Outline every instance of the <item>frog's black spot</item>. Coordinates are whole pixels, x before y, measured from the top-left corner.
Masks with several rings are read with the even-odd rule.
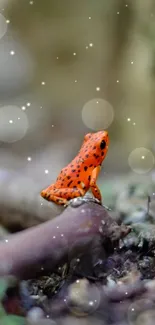
[[[100,156],[98,155],[96,155],[97,160]]]
[[[72,176],[67,176],[67,179],[70,179],[71,177]]]
[[[79,174],[80,170],[80,168],[78,171]]]
[[[75,172],[77,170],[73,169],[72,172]]]
[[[88,179],[90,182],[91,177],[89,174]]]
[[[87,158],[89,158],[89,155],[87,154],[84,156]]]
[[[79,177],[79,174],[77,174],[76,177]]]
[[[77,186],[74,186],[73,189],[77,189]]]
[[[78,181],[78,184],[82,183],[80,182],[82,181]]]
[[[66,198],[69,200],[72,198],[69,196]]]
[[[88,167],[86,166],[84,166],[84,170],[87,171]]]
[[[77,165],[77,168],[80,168],[80,165]]]
[[[105,150],[106,144],[105,140],[102,140],[100,144],[100,148],[103,150],[104,148]]]
[[[92,164],[90,165],[88,166],[91,167],[94,165]]]
[[[104,156],[104,151],[102,151],[101,154],[101,156]]]
[[[69,187],[73,181],[72,180],[66,185]]]
[[[63,183],[61,183],[61,188],[63,185]]]
[[[95,151],[96,147],[96,146],[94,146],[93,148]]]
[[[92,155],[96,158],[97,155],[95,154]]]

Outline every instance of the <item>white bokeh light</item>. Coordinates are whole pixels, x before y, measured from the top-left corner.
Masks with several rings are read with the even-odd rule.
[[[6,20],[2,14],[0,14],[0,39],[6,34],[8,26],[6,25],[8,24]]]
[[[155,160],[154,156],[151,151],[143,147],[141,147],[133,150],[130,154],[128,158],[128,162],[130,167],[135,173],[140,174],[144,174],[148,172],[153,168]]]
[[[11,143],[21,140],[25,135],[27,131],[29,126],[28,119],[25,113],[21,111],[20,107],[8,105],[10,106],[4,106],[0,108],[0,141],[4,142]]]
[[[13,55],[11,56],[15,55],[15,51],[11,50],[10,53],[10,55]]]
[[[114,117],[114,112],[113,108],[110,103],[105,100],[101,98],[94,98],[86,103],[83,108],[82,111],[82,119],[84,124],[89,128],[95,130],[100,130],[105,129],[109,127],[113,121]]]

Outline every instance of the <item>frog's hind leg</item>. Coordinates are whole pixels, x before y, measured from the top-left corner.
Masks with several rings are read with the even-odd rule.
[[[53,184],[49,186],[45,189],[40,192],[40,195],[45,199],[49,201],[50,201],[49,198],[50,194],[51,196],[53,192],[54,195],[55,189],[55,185]]]
[[[41,196],[45,198],[46,200],[55,202],[56,204],[61,205],[67,205],[68,201],[72,199],[80,196],[84,196],[85,192],[83,189],[79,188],[56,188],[53,186],[52,185],[52,189],[51,186],[45,190],[41,192]]]
[[[52,194],[47,194],[46,197],[43,197],[48,201],[50,201],[55,203],[59,205],[67,205],[67,201],[68,203],[67,199],[59,197],[60,196],[55,196],[57,195],[50,193]]]

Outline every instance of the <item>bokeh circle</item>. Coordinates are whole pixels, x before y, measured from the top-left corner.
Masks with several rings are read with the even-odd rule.
[[[77,279],[74,283],[70,285],[68,294],[64,300],[72,314],[78,317],[85,317],[95,312],[99,306],[100,304],[101,297],[101,293],[97,285],[93,284],[90,284],[88,280],[86,279]]]
[[[144,313],[148,312],[152,310],[152,307],[154,310],[154,302],[149,299],[139,299],[131,304],[128,310],[128,321],[129,325],[137,325],[141,324],[140,319],[144,318]],[[143,314],[143,318],[142,316]]]
[[[147,173],[153,168],[155,160],[153,153],[149,150],[143,147],[141,147],[133,150],[130,154],[128,158],[128,162],[130,167],[135,173],[139,174],[143,174]]]
[[[110,126],[113,121],[114,117],[114,111],[112,105],[107,101],[101,98],[94,98],[86,103],[83,108],[82,111],[82,119],[84,124],[89,128],[97,131],[98,130],[106,129]]]
[[[11,105],[7,106],[4,106],[0,108],[0,141],[8,143],[12,143],[21,140],[25,135],[27,131],[29,126],[28,119],[26,113],[22,111],[19,107]]]
[[[0,39],[6,34],[7,30],[8,24],[5,18],[1,13],[0,16]]]

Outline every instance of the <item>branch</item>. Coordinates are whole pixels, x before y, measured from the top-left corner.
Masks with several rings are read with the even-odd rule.
[[[77,252],[84,252],[85,248],[87,253],[90,249],[90,246],[102,245],[109,239],[113,242],[117,242],[122,237],[126,235],[130,231],[129,227],[123,226],[119,226],[109,215],[106,209],[98,204],[92,202],[88,202],[75,207],[71,206],[67,207],[59,216],[52,220],[10,236],[5,241],[0,243],[0,276],[5,275],[13,275],[22,279],[36,276],[48,271],[52,271],[59,265],[67,261],[71,252],[71,250],[76,257]]]

